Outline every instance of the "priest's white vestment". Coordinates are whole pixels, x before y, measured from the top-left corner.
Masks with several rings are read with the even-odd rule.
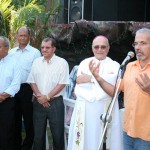
[[[100,86],[93,76],[93,82],[86,83],[82,84],[76,84],[75,91],[77,98],[72,117],[69,131],[68,146],[68,150],[98,150],[102,133],[103,129],[103,123],[101,119],[100,121],[100,116],[105,113],[106,113],[108,106],[110,103],[112,99]],[[113,111],[112,116],[112,120],[110,124],[108,125],[107,136],[108,137],[107,142],[108,145],[110,150],[122,150],[122,134],[121,123],[119,113],[118,100],[116,100]],[[115,61],[114,61],[108,57],[107,56],[104,60],[100,61],[100,71],[99,73],[102,78],[108,82],[113,85],[115,85],[118,72],[119,68],[120,65]],[[96,61],[98,61],[95,57],[91,57],[86,59],[81,62],[78,69],[77,76],[81,75],[82,72],[88,74],[88,75],[92,75],[89,69],[89,63],[92,59]]]

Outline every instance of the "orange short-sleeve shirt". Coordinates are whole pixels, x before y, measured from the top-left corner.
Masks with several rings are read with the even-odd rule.
[[[129,63],[127,66],[121,85],[121,89],[124,93],[124,102],[125,108],[124,119],[124,123],[123,127],[125,132],[127,132],[128,135],[132,137],[139,138],[144,139],[142,140],[150,141],[150,95],[140,89],[140,88],[135,81],[135,78],[140,76],[139,75],[143,73],[147,73],[150,79],[150,63],[143,68],[141,69],[138,59],[137,61]]]

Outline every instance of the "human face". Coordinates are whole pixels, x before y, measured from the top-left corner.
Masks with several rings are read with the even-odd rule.
[[[94,55],[96,59],[101,60],[105,59],[109,51],[109,47],[110,49],[108,42],[106,38],[102,37],[98,38],[97,38],[93,40],[92,48]]]
[[[2,39],[0,39],[0,59],[4,58],[8,53],[9,47],[6,47],[4,44],[4,40]]]
[[[146,64],[145,65],[150,62],[150,34],[146,33],[138,33],[135,37],[134,46],[137,59],[139,59],[141,62],[142,63]]]
[[[53,47],[52,48],[51,41],[46,41],[48,42],[43,41],[41,45],[41,52],[42,54],[46,60],[50,60],[52,57],[56,49],[57,48]]]
[[[28,43],[29,43],[30,37],[27,29],[25,28],[20,28],[18,31],[17,38],[19,45],[19,46],[21,49],[25,48]]]

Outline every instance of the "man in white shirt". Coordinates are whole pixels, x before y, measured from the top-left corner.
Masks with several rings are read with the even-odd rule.
[[[72,117],[71,122],[69,133],[68,150],[98,150],[100,142],[102,136],[103,124],[102,120],[100,120],[100,116],[106,112],[110,102],[111,102],[113,94],[113,90],[108,87],[109,83],[114,87],[116,80],[118,71],[120,65],[115,61],[108,57],[107,56],[110,46],[107,38],[103,36],[99,36],[94,39],[92,45],[92,49],[94,56],[86,59],[81,62],[78,69],[75,89],[75,93],[77,98]],[[108,129],[109,137],[108,141],[110,150],[121,150],[121,133],[119,117],[119,111],[118,102],[116,101],[114,110],[113,115],[113,120],[110,126],[112,126]],[[102,84],[100,87],[98,81],[94,77],[89,68],[89,64],[92,62],[96,64],[100,63],[100,69],[99,73],[102,78],[108,84]],[[114,137],[117,142],[114,142]]]
[[[45,38],[42,42],[41,47],[41,52],[43,56],[44,57],[37,58],[34,62],[32,66],[31,72],[28,78],[28,83],[30,83],[33,90],[36,98],[33,102],[34,114],[33,116],[35,133],[33,150],[43,150],[47,149],[45,148],[46,142],[45,144],[46,131],[47,119],[49,120],[49,124],[51,131],[53,139],[53,146],[54,150],[63,150],[64,144],[64,110],[63,97],[65,93],[65,88],[66,84],[69,84],[69,68],[68,64],[66,60],[55,55],[56,47],[56,43],[54,39],[49,38]]]
[[[17,32],[18,47],[16,47],[10,50],[9,55],[11,55],[17,61],[19,66],[20,66],[21,72],[21,86],[19,91],[15,96],[15,150],[31,150],[33,142],[34,133],[33,126],[33,109],[32,98],[33,92],[30,86],[26,81],[30,72],[31,68],[33,62],[36,58],[41,56],[41,54],[39,50],[29,45],[30,37],[30,30],[26,27],[21,27]],[[22,117],[24,121],[25,133],[25,138],[23,142],[22,140]]]
[[[19,68],[16,61],[13,59],[8,55],[9,45],[9,41],[6,37],[0,36],[0,150],[14,150],[14,107],[14,95],[19,91],[20,87],[21,76]]]

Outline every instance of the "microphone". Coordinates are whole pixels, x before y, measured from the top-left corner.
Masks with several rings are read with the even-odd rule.
[[[126,57],[122,63],[120,67],[121,68],[125,66],[129,61],[130,59],[134,57],[134,52],[130,51],[130,53],[129,51]]]

